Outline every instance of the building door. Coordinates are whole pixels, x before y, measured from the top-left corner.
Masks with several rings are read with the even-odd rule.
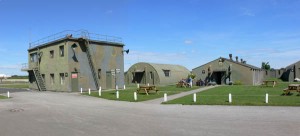
[[[143,75],[144,77],[144,72],[134,72],[133,77],[132,83],[142,83]]]
[[[221,84],[225,82],[225,73],[227,72],[219,71],[217,72],[213,72],[212,77],[217,84]]]
[[[79,91],[78,82],[78,73],[76,72],[72,72],[71,75],[71,85],[72,91],[76,91],[74,92]]]
[[[112,76],[111,71],[107,71],[106,74],[106,89],[112,88]]]

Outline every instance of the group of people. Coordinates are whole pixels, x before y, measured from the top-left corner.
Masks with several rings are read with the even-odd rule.
[[[179,82],[186,84],[188,87],[192,88],[193,83],[193,79],[190,77],[186,78],[188,79],[183,79]]]

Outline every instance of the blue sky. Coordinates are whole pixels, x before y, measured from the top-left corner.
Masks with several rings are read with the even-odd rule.
[[[122,37],[126,49],[130,49],[130,53],[125,56],[125,70],[137,62],[148,62],[174,64],[186,66],[189,70],[220,57],[227,57],[231,53],[235,56],[242,58],[249,64],[260,67],[262,61],[269,62],[272,68],[281,68],[300,60],[300,26],[300,0],[42,0],[0,0],[0,74],[16,75],[25,75],[28,73],[19,71],[22,63],[28,63],[27,50],[30,42],[64,30],[75,30],[84,29],[96,33],[115,36]]]

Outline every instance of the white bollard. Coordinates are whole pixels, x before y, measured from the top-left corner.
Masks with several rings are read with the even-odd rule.
[[[150,86],[149,82],[148,84],[147,82],[147,86]]]
[[[194,93],[193,96],[193,102],[196,102],[196,93]]]
[[[230,92],[229,95],[229,103],[232,103],[232,97]]]
[[[115,88],[116,88],[117,91],[118,89],[118,85],[117,84]]]
[[[99,90],[99,96],[101,96],[101,93],[102,89],[100,85]]]
[[[90,96],[91,92],[90,87],[88,91],[88,92]]]
[[[80,92],[82,93],[83,92],[83,88],[81,88]]]
[[[167,93],[164,93],[164,102],[168,101],[167,100]]]
[[[268,103],[268,93],[266,93],[265,102],[266,103]]]
[[[137,101],[137,92],[134,92],[134,100]]]
[[[139,85],[140,84],[137,84],[137,88],[140,88]]]
[[[123,88],[125,91],[126,88],[125,83]]]
[[[8,90],[7,95],[7,97],[10,98],[10,92]]]
[[[116,91],[116,98],[119,99],[119,91]]]

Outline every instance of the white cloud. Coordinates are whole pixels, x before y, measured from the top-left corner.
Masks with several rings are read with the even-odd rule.
[[[188,45],[192,44],[194,42],[190,40],[185,40],[184,43]]]

